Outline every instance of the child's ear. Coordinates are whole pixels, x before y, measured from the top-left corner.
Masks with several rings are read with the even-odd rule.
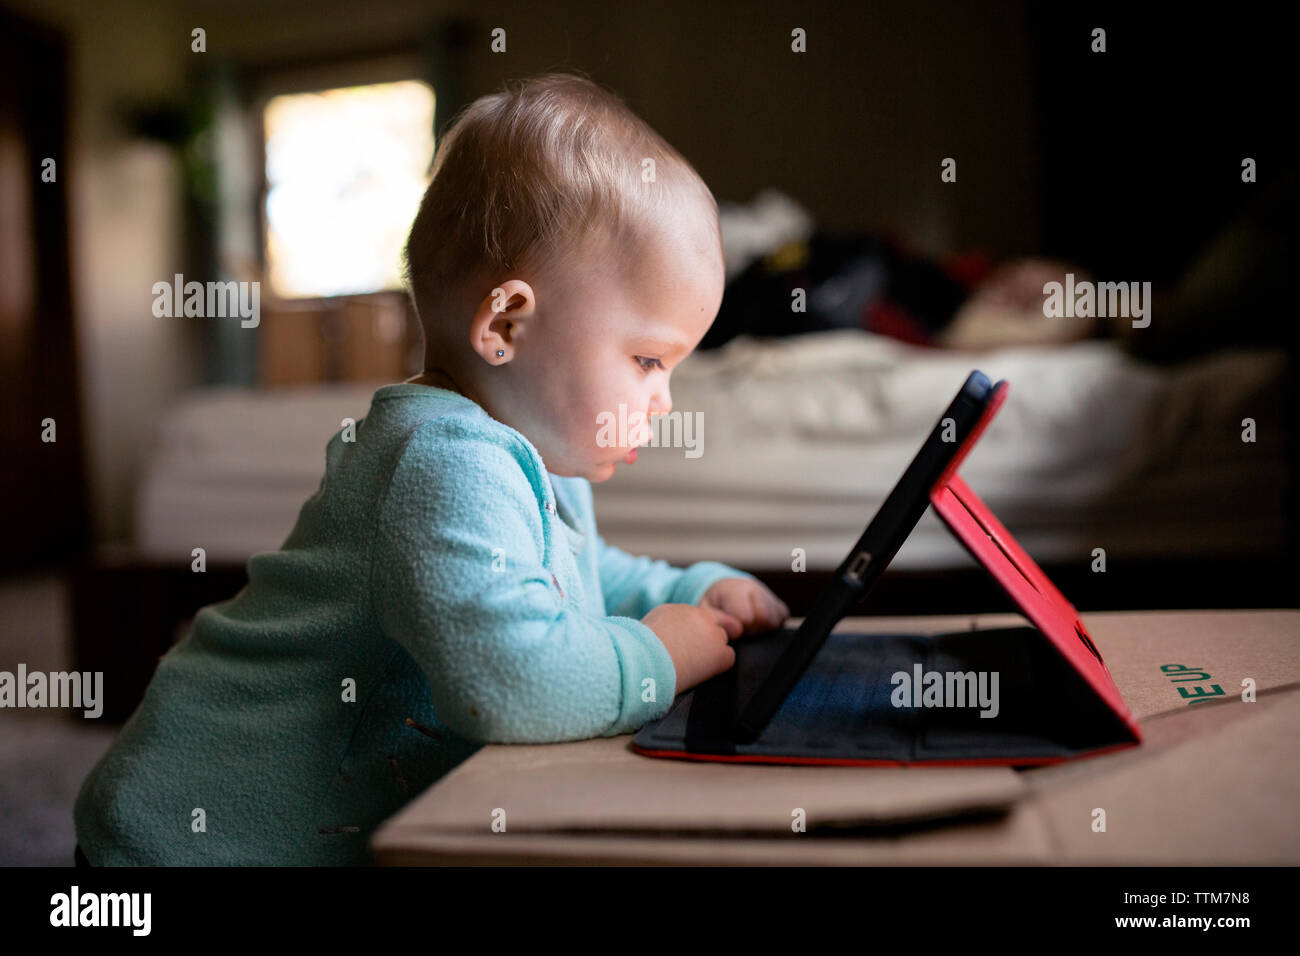
[[[500,284],[481,300],[472,319],[470,330],[470,346],[491,365],[499,365],[510,361],[517,343],[514,333],[515,325],[525,326],[535,311],[536,300],[532,286],[523,280],[511,279]]]

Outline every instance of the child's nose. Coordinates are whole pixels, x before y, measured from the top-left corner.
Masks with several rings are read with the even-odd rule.
[[[650,404],[649,416],[662,415],[666,415],[671,411],[672,405],[671,395],[668,386],[666,385],[656,391]]]

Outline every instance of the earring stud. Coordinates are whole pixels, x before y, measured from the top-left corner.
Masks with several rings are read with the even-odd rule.
[[[504,350],[498,349],[496,353],[498,357],[503,357],[505,353],[504,354]]]

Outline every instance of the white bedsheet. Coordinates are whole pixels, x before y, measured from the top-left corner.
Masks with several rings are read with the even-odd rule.
[[[1132,359],[1109,341],[960,353],[919,348],[855,329],[767,341],[739,338],[718,352],[695,353],[672,376],[674,411],[701,415],[703,455],[691,459],[684,448],[644,447],[637,461],[594,489],[600,533],[612,544],[681,564],[707,558],[755,569],[790,568],[793,548],[803,548],[809,569],[833,569],[862,530],[972,367],[1011,382],[1007,401],[961,469],[963,476],[1035,558],[1044,562],[1087,560],[1093,548],[1128,557],[1268,553],[1281,547],[1280,517],[1286,477],[1280,394],[1286,355],[1276,351],[1234,351],[1164,370]],[[203,546],[210,560],[237,561],[279,546],[321,479],[324,446],[344,417],[364,415],[375,385],[200,392],[190,397],[167,418],[139,498],[138,546],[152,558],[189,561],[190,548]],[[956,567],[973,563],[929,511],[893,563],[900,569]],[[1241,442],[1242,418],[1256,418],[1258,441]]]

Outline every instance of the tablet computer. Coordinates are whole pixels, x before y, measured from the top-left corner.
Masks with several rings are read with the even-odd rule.
[[[646,756],[737,762],[839,765],[970,764],[1035,765],[1093,755],[1140,744],[1141,733],[1076,610],[957,473],[960,466],[1006,398],[1008,387],[975,371],[968,378],[797,630],[786,627],[735,639],[735,666],[679,695],[665,717],[644,726],[632,741],[633,750]],[[1020,609],[1032,625],[936,634],[832,633],[851,607],[868,594],[929,506]],[[952,702],[895,699],[910,675],[917,686],[940,673],[956,694]]]
[[[803,675],[832,630],[854,604],[866,597],[929,506],[931,490],[953,470],[1001,401],[1007,384],[1003,380],[994,385],[984,373],[973,370],[935,425],[919,451],[817,599],[806,618],[778,656],[763,665],[764,674],[745,682],[749,687],[738,687],[733,735],[738,742],[752,741],[758,737]]]

